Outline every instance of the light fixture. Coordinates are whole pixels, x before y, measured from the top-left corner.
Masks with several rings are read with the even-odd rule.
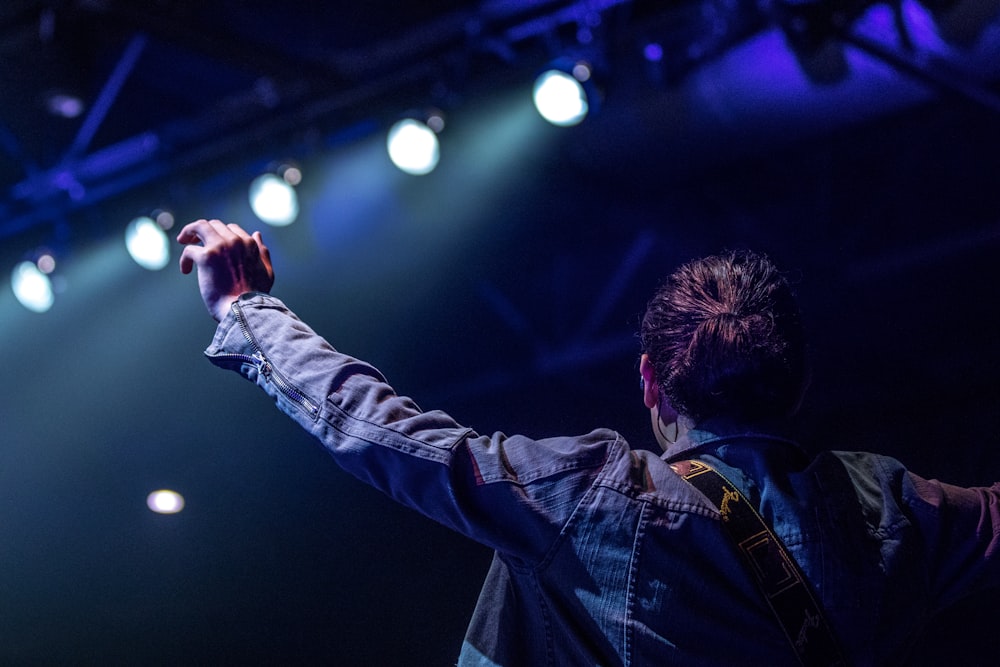
[[[429,173],[435,169],[440,159],[440,151],[438,135],[444,128],[444,117],[439,111],[433,110],[419,116],[405,118],[392,125],[387,136],[387,149],[391,160],[399,169],[409,174],[422,175]]]
[[[18,301],[25,307],[33,312],[42,313],[48,311],[54,303],[54,289],[49,275],[54,268],[54,260],[51,255],[45,254],[36,261],[23,261],[14,268],[11,279],[11,288]]]
[[[129,254],[137,264],[149,270],[160,270],[168,264],[170,257],[170,244],[164,229],[173,225],[173,216],[163,211],[154,212],[156,219],[150,216],[141,216],[132,220],[126,228],[125,233],[125,241]]]
[[[80,116],[83,112],[85,108],[83,100],[76,95],[65,92],[52,92],[46,98],[45,102],[47,110],[51,115],[67,119],[74,119]]]
[[[147,497],[147,507],[152,511],[159,514],[175,514],[183,510],[185,505],[185,501],[182,495],[174,491],[166,489],[162,489],[151,492]]]
[[[537,77],[533,91],[533,98],[536,109],[545,120],[557,126],[571,126],[580,123],[587,115],[591,108],[593,95],[587,89],[592,87],[592,69],[586,61],[571,61],[561,60],[554,63]]]
[[[282,163],[267,173],[257,177],[250,185],[249,198],[251,209],[260,220],[272,226],[287,226],[295,221],[299,212],[298,197],[295,188],[301,181],[302,176],[300,168],[287,163]]]

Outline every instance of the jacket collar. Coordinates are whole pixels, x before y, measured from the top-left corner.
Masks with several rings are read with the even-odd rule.
[[[726,446],[752,446],[758,448],[770,448],[776,446],[783,448],[793,448],[801,455],[799,445],[784,435],[784,429],[774,425],[752,425],[719,418],[714,418],[701,423],[687,432],[666,450],[662,457],[666,462],[695,458],[699,455],[708,452],[714,452]]]

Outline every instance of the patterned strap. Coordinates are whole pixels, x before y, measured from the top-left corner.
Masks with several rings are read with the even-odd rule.
[[[724,529],[738,549],[803,666],[845,667],[847,663],[820,607],[798,565],[789,555],[783,543],[777,538],[745,496],[718,471],[701,461],[692,460],[678,462],[671,465],[675,472],[701,492],[719,509]]]

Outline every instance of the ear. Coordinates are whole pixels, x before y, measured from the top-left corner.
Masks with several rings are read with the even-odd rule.
[[[657,408],[656,418],[660,419],[665,423],[671,423],[677,421],[679,415],[667,399],[661,395],[656,379],[655,369],[649,359],[647,354],[642,354],[640,361],[640,373],[642,380],[644,404],[649,409]]]
[[[640,360],[640,373],[642,380],[644,405],[649,409],[657,407],[660,401],[660,395],[659,388],[656,381],[656,372],[646,353],[642,354]]]

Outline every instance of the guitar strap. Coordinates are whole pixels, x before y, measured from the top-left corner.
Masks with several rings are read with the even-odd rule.
[[[719,510],[725,531],[739,551],[743,561],[757,583],[801,663],[805,667],[844,667],[848,664],[818,602],[800,568],[777,537],[748,500],[726,477],[702,461],[690,460],[670,464],[674,471],[708,498]]]

